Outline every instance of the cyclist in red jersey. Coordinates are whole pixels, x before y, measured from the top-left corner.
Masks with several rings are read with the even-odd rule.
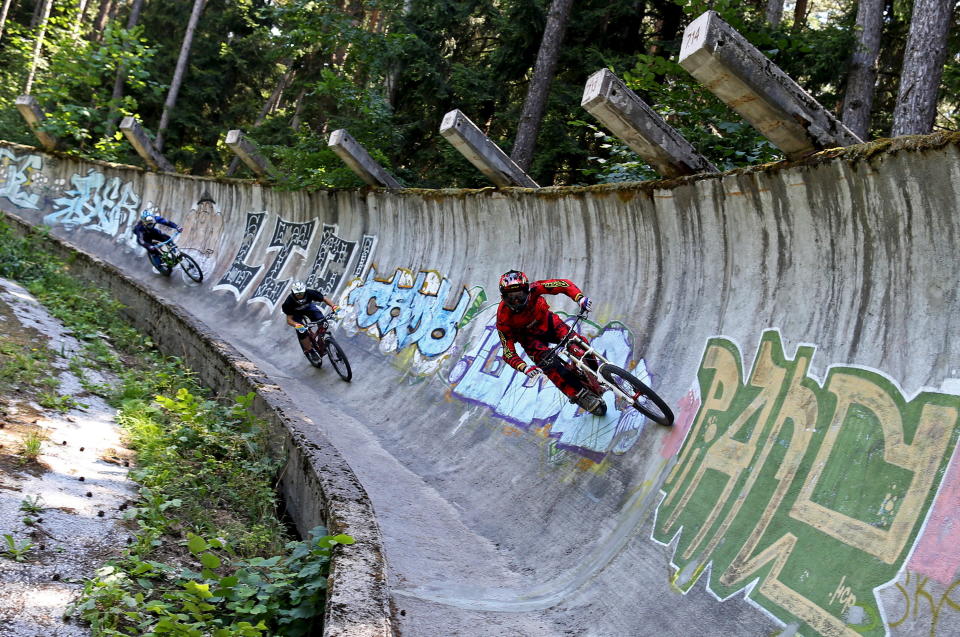
[[[543,368],[539,366],[542,358],[550,349],[550,343],[556,344],[567,335],[570,329],[555,313],[551,312],[543,294],[564,294],[578,303],[583,310],[588,311],[592,308],[592,302],[572,281],[565,279],[551,279],[535,281],[531,284],[523,272],[511,270],[501,276],[499,284],[502,298],[497,311],[497,327],[503,350],[502,357],[510,366],[534,379],[543,372],[572,402],[578,402],[586,391],[579,379],[562,366],[556,363]],[[523,361],[517,353],[515,347],[518,342],[535,364],[531,365]],[[583,361],[595,369],[598,361],[590,355]]]

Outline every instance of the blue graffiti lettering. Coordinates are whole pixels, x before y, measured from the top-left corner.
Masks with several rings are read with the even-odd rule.
[[[73,175],[70,180],[74,188],[53,202],[55,210],[44,217],[44,223],[52,226],[60,223],[67,231],[79,226],[116,237],[122,225],[135,219],[142,199],[133,191],[131,184],[115,177],[107,180],[100,171],[92,171],[86,176]]]
[[[376,326],[380,340],[390,333],[395,333],[398,351],[415,343],[423,356],[437,356],[447,351],[454,342],[458,331],[458,324],[470,306],[471,298],[467,288],[462,288],[456,308],[450,309],[443,308],[444,299],[448,297],[451,285],[448,279],[441,279],[438,285],[434,285],[438,277],[433,273],[428,282],[428,272],[420,272],[414,282],[410,282],[409,273],[397,269],[391,281],[376,280],[376,268],[371,268],[363,285],[354,288],[348,296],[348,302],[356,307],[358,327],[365,329]]]

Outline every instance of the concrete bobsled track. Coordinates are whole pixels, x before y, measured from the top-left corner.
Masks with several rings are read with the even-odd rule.
[[[349,625],[341,634],[462,635],[960,635],[960,460],[956,459],[960,421],[960,215],[960,137],[936,136],[830,151],[802,162],[674,181],[584,188],[282,192],[252,182],[207,180],[88,162],[9,145],[1,147],[0,207],[122,270],[165,304],[182,311],[238,349],[306,415],[299,428],[318,445],[335,445],[369,495],[382,537],[389,621]],[[659,427],[612,403],[603,419],[583,414],[542,381],[534,385],[502,363],[493,326],[498,274],[514,267],[535,278],[570,277],[596,302],[588,333],[611,360],[646,377],[678,414],[674,428]],[[353,365],[353,383],[308,366],[277,307],[296,277],[334,296],[347,312],[336,332]],[[179,244],[200,260],[208,278],[200,285],[153,273],[129,231],[142,210],[153,210],[186,226]],[[556,311],[573,312],[572,300],[549,297]]]

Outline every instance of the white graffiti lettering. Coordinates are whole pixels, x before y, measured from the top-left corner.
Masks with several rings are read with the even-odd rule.
[[[79,227],[117,237],[121,227],[137,218],[141,199],[133,190],[132,185],[115,177],[107,180],[101,172],[92,170],[86,176],[74,175],[70,178],[73,189],[66,192],[63,197],[54,200],[54,211],[44,216],[44,223],[53,226],[59,224],[68,230]]]
[[[272,309],[276,306],[285,288],[290,280],[279,278],[289,258],[294,252],[306,256],[308,246],[313,236],[316,224],[314,220],[302,223],[287,222],[278,217],[272,239],[266,251],[278,253],[265,275],[247,303],[259,302],[268,305]]]
[[[40,172],[43,166],[42,157],[32,154],[17,156],[7,148],[0,148],[0,158],[2,165],[0,188],[0,197],[5,197],[12,203],[22,208],[39,209],[40,194],[24,191],[23,186],[31,183],[34,177],[41,174]]]

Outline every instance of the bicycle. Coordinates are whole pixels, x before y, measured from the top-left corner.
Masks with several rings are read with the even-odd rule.
[[[316,362],[310,361],[315,368],[321,368],[323,356],[327,356],[338,375],[346,382],[350,382],[352,378],[352,372],[349,361],[341,348],[329,331],[329,319],[332,313],[323,316],[320,321],[305,321],[301,324],[305,327],[305,332],[312,344],[312,349],[317,355]]]
[[[165,241],[154,244],[156,252],[148,252],[148,257],[155,270],[164,275],[170,276],[178,264],[190,279],[198,283],[202,282],[204,276],[200,267],[191,256],[181,251],[174,241],[181,231],[177,231]]]
[[[649,387],[628,371],[611,363],[589,344],[583,337],[576,333],[577,326],[587,315],[587,311],[580,311],[566,336],[541,358],[540,367],[545,368],[557,364],[576,376],[586,391],[577,402],[584,409],[597,416],[604,416],[607,408],[601,396],[608,390],[615,394],[618,408],[632,407],[656,423],[670,427],[674,421],[674,414],[667,404]],[[599,363],[595,370],[584,360],[589,354]],[[568,349],[571,344],[576,345],[579,352],[572,352]]]

